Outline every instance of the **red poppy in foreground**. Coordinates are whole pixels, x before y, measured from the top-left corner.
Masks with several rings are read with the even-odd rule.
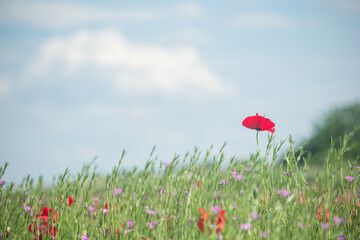
[[[57,212],[52,216],[52,209],[50,208],[44,207],[41,212],[41,213],[40,217],[39,214],[40,210],[36,215],[36,219],[40,219],[40,224],[39,221],[30,224],[28,228],[30,232],[34,234],[35,236],[35,240],[40,240],[43,238],[43,234],[50,235],[51,237],[55,237],[56,235],[56,228],[55,226],[51,227],[51,222],[49,223],[49,219],[50,221],[53,216],[53,222],[57,221],[58,216],[58,212]],[[39,236],[37,236],[37,232],[39,232]]]
[[[276,132],[275,131],[275,125],[270,119],[266,118],[263,116],[259,116],[257,112],[256,115],[257,116],[250,116],[244,119],[242,123],[242,125],[250,129],[254,129],[258,131],[268,131],[272,133]]]

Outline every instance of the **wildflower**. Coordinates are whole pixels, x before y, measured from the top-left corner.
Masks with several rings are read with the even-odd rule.
[[[224,181],[226,180],[222,180],[217,184],[221,185],[225,185],[229,183],[229,181],[228,180]]]
[[[91,212],[95,211],[95,208],[92,206],[88,206],[89,211]]]
[[[235,220],[239,217],[237,216],[235,216],[234,215],[233,220]]]
[[[234,203],[233,208],[237,208],[237,206],[239,205],[235,204]]]
[[[78,234],[78,237],[82,240],[86,240],[91,239],[86,235],[82,235]]]
[[[126,229],[128,230],[124,230],[124,234],[126,235],[127,233],[131,232],[131,229]]]
[[[164,162],[164,165],[167,169],[171,164],[167,162]]]
[[[189,220],[190,225],[194,224],[193,223],[193,219],[191,217]]]
[[[338,240],[342,240],[347,238],[347,236],[346,235],[342,235],[338,237]]]
[[[68,206],[71,206],[73,203],[74,202],[72,197],[70,195],[68,198]]]
[[[298,225],[302,230],[304,227],[303,223],[301,222],[299,222]]]
[[[331,227],[332,226],[328,223],[320,223],[321,228],[325,230]]]
[[[123,189],[117,188],[115,188],[114,191],[115,196],[117,196],[121,195],[121,194],[123,191]]]
[[[214,214],[218,214],[222,209],[221,207],[217,206],[212,206],[211,208]]]
[[[41,219],[41,222],[34,222],[29,224],[28,230],[35,235],[35,239],[42,239],[44,232],[46,235],[50,235],[53,239],[56,235],[56,226],[51,227],[48,223],[49,218],[49,216],[51,220],[52,214],[52,209],[50,208],[44,207],[40,216],[39,218],[39,213],[35,215],[36,219]],[[54,222],[56,221],[58,216],[58,212],[55,212],[53,219],[53,223]],[[39,237],[37,237],[37,233],[39,233]]]
[[[269,233],[268,232],[264,232],[260,231],[260,235],[261,234],[263,238],[267,238],[269,235]]]
[[[263,116],[259,116],[257,112],[256,115],[257,116],[250,116],[244,119],[242,123],[242,125],[250,129],[254,129],[258,131],[268,131],[272,133],[274,133],[275,129],[275,125],[270,119],[266,118]]]
[[[345,220],[343,218],[335,217],[334,216],[333,220],[336,224],[340,224],[345,223]]]
[[[283,171],[284,175],[290,176],[290,172],[288,171],[284,171],[284,173]]]
[[[321,204],[319,207],[319,211],[317,217],[320,222],[322,220],[321,213],[323,208]],[[326,224],[328,222],[329,216],[329,209],[326,209],[325,215],[326,219]]]
[[[232,176],[234,179],[239,181],[240,180],[244,178],[244,176],[240,174],[233,174]]]
[[[243,223],[245,224],[242,223],[238,226],[241,226],[239,227],[246,231],[251,229],[252,228],[254,227],[252,225],[248,223]]]
[[[157,212],[153,210],[148,209],[146,210],[149,215],[155,215]]]
[[[33,211],[30,212],[31,208],[30,206],[25,206],[23,207],[26,213],[27,212],[32,218],[33,214]]]
[[[345,176],[345,179],[350,182],[356,179],[355,177],[349,176]]]
[[[128,227],[131,228],[135,226],[135,222],[128,221],[127,224]]]
[[[250,214],[253,220],[259,219],[258,218],[262,215],[260,214],[256,214],[253,212],[250,213]]]
[[[149,222],[147,223],[150,229],[153,229],[155,226],[155,224],[158,224],[158,221],[152,221],[154,222]]]
[[[202,233],[209,232],[207,233],[211,234],[211,229],[215,229],[218,236],[220,236],[223,230],[225,225],[226,217],[224,216],[225,212],[225,210],[221,210],[216,214],[210,217],[210,225],[212,228],[210,227],[210,229],[206,230],[205,226],[207,222],[208,224],[209,218],[209,213],[205,211],[205,209],[198,208],[199,212],[202,214],[200,218],[198,220],[197,225],[200,231],[204,232]]]
[[[291,192],[287,190],[278,190],[277,192],[280,196],[285,197],[289,196],[290,194],[291,196]]]
[[[0,181],[0,186],[2,186],[6,184],[6,181]]]

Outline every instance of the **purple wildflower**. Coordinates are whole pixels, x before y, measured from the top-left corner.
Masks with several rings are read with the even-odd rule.
[[[342,240],[347,238],[347,236],[346,235],[342,235],[338,237],[338,240]]]
[[[126,229],[128,230],[124,230],[124,234],[126,235],[127,233],[131,232],[131,229]]]
[[[87,240],[91,238],[87,237],[89,236],[83,235],[78,234],[78,237],[82,240]]]
[[[328,223],[320,223],[321,228],[325,230],[331,227],[332,226]]]
[[[91,212],[95,211],[95,208],[92,206],[88,206],[89,211]]]
[[[25,206],[23,207],[25,211],[25,212],[29,212],[31,209],[31,207],[29,206]]]
[[[233,220],[236,220],[238,217],[239,216],[233,216]]]
[[[304,227],[303,223],[301,222],[299,222],[298,225],[302,230]]]
[[[253,212],[250,213],[250,214],[253,220],[259,219],[258,218],[262,215],[260,214],[256,214]]]
[[[278,190],[277,193],[283,197],[287,197],[287,196],[291,195],[291,192],[287,190]]]
[[[6,181],[0,181],[0,186],[2,186],[6,184]]]
[[[232,177],[236,180],[238,181],[243,179],[245,177],[243,175],[239,174],[233,174]]]
[[[222,180],[217,184],[222,185],[226,185],[230,182],[228,180],[224,181],[226,180]]]
[[[251,168],[247,168],[245,169],[247,172],[251,171]]]
[[[239,227],[246,231],[252,229],[250,228],[254,228],[253,227],[251,224],[247,223],[242,224],[242,223],[238,226],[241,226]]]
[[[285,176],[286,175],[289,176],[290,174],[290,172],[289,171],[285,171],[283,172]]]
[[[127,224],[128,227],[131,228],[134,226],[135,226],[135,222],[128,221]]]
[[[167,162],[164,162],[165,167],[168,168],[171,164]]]
[[[189,220],[190,225],[194,224],[193,223],[193,219],[191,217]]]
[[[153,210],[149,209],[146,210],[149,215],[155,215],[157,212]]]
[[[333,220],[336,224],[340,224],[345,223],[345,220],[343,218],[335,217],[334,216]]]
[[[350,182],[356,179],[355,177],[349,176],[345,176],[345,179]]]
[[[30,206],[25,206],[23,207],[26,213],[27,212],[32,218],[33,214],[33,211],[30,212],[31,208]]]
[[[155,226],[156,223],[157,225],[158,221],[152,221],[154,222],[149,222],[147,223],[150,229],[153,229]]]
[[[115,196],[118,196],[122,194],[123,190],[124,189],[116,188],[115,187],[114,192]]]
[[[237,208],[237,206],[239,205],[235,204],[234,203],[233,208]]]
[[[212,206],[211,208],[214,214],[220,213],[219,212],[223,209],[221,207],[217,206]]]
[[[267,238],[269,235],[269,233],[268,232],[264,232],[260,231],[260,235],[261,234],[263,238]]]

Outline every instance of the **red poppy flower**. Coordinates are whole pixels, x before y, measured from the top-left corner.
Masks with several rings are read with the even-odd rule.
[[[222,233],[223,230],[225,225],[224,224],[226,220],[226,217],[224,216],[225,212],[225,210],[221,210],[219,213],[211,217],[210,222],[211,226],[212,225],[214,224],[214,220],[216,221],[216,225],[213,227],[216,227],[216,232],[218,235]],[[198,225],[199,230],[203,232],[203,233],[208,232],[210,235],[211,233],[211,229],[205,229],[205,225],[207,224],[209,217],[209,213],[204,211],[206,210],[204,209],[199,208],[199,212],[203,215],[198,219],[197,227]]]
[[[70,195],[68,198],[68,206],[71,206],[73,202],[74,202],[72,197]]]
[[[28,230],[34,234],[36,240],[38,239],[41,240],[43,236],[41,235],[44,234],[50,235],[49,234],[54,237],[56,236],[56,227],[54,226],[52,227],[48,224],[49,216],[51,220],[51,216],[52,218],[51,208],[44,207],[41,212],[41,213],[40,217],[39,215],[40,209],[38,212],[35,217],[37,218],[35,219],[39,219],[42,221],[39,223],[35,222],[30,224],[28,228]],[[53,222],[57,221],[58,216],[58,212],[55,212],[54,216],[53,217]],[[39,235],[37,238],[37,228],[39,231]]]
[[[257,112],[256,115],[257,116],[250,116],[244,119],[242,123],[242,125],[250,129],[254,129],[258,131],[268,131],[272,133],[276,132],[275,131],[275,125],[270,119],[266,118],[263,116],[259,116]]]
[[[323,209],[322,204],[319,206],[319,210],[317,216],[318,220],[321,221],[322,219],[322,218],[321,214]],[[325,220],[327,224],[329,217],[329,209],[326,209],[325,216]]]

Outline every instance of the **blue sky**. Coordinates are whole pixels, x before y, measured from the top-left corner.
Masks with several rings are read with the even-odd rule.
[[[117,162],[123,149],[127,150],[124,167],[143,166],[153,146],[157,145],[156,155],[163,161],[170,161],[175,154],[184,154],[197,146],[204,151],[212,145],[218,150],[226,140],[226,156],[246,157],[256,149],[255,132],[245,128],[240,124],[245,117],[258,113],[272,119],[276,125],[276,140],[286,139],[291,133],[297,141],[304,141],[311,133],[313,124],[330,108],[360,100],[360,2],[355,0],[299,1],[230,1],[128,1],[33,1],[2,0],[0,7],[0,163],[9,162],[9,168],[3,179],[19,183],[28,173],[37,178],[41,173],[49,181],[69,167],[73,174],[96,156],[99,171],[108,173]],[[261,144],[265,144],[267,133],[261,133]]]

